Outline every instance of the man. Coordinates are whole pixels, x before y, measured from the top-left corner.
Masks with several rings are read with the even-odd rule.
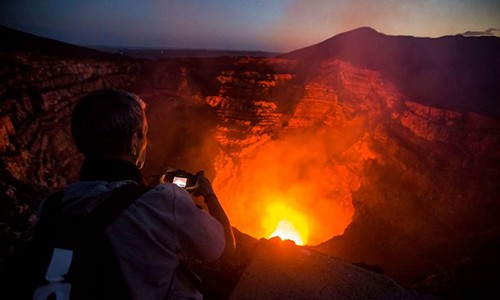
[[[125,209],[106,229],[106,233],[111,243],[130,298],[135,299],[202,299],[201,294],[195,290],[187,278],[177,270],[180,255],[191,255],[207,262],[214,261],[223,255],[229,258],[234,252],[234,239],[230,223],[216,196],[208,179],[199,171],[198,176],[199,187],[194,191],[195,195],[204,197],[209,213],[198,208],[187,191],[171,183],[164,183],[162,177],[159,183],[146,192]],[[144,185],[140,170],[145,162],[148,126],[145,114],[145,103],[135,95],[121,90],[106,89],[93,92],[81,99],[76,105],[72,114],[71,127],[73,137],[78,150],[84,154],[85,159],[80,172],[80,181],[68,185],[65,189],[61,207],[63,211],[80,211],[88,213],[115,190],[127,184]]]

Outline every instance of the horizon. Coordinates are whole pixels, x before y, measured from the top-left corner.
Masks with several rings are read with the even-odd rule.
[[[221,49],[213,48],[184,48],[162,47],[158,47],[150,46],[152,47],[144,46],[125,46],[103,45],[74,45],[79,46],[93,48],[101,49],[110,48],[116,49],[139,50],[155,50],[178,51],[204,51],[215,52],[219,51],[230,52],[254,52],[271,53],[282,54],[286,52],[277,52],[258,50],[239,50],[225,49],[219,48]]]
[[[256,52],[269,53],[284,54],[288,51],[282,52],[259,50],[234,49],[214,48],[183,48],[152,46],[126,46],[104,45],[76,45],[86,47],[109,48],[121,49],[136,50],[160,50],[187,51],[215,51],[238,52]],[[433,39],[437,39],[445,37],[449,37],[460,36],[468,38],[483,37],[493,37],[500,38],[500,34],[484,34],[484,32],[477,32],[477,34],[467,34],[467,32],[454,34],[445,35],[433,37],[426,37],[407,35],[396,35],[388,34],[379,31],[374,28],[367,26],[363,26],[342,32],[341,32],[325,39],[303,47],[304,48],[318,44],[333,38],[340,35],[361,29],[366,28],[372,29],[378,33],[386,36],[401,37],[409,37],[426,39],[428,38]],[[287,52],[292,52],[299,49],[293,49]]]
[[[437,39],[445,37],[450,37],[459,36],[468,38],[469,37],[493,37],[500,38],[500,36],[496,34],[486,34],[473,32],[472,34],[464,33],[460,33],[452,35],[446,35],[434,37],[423,37],[407,35],[393,35],[382,32],[368,26],[363,26],[339,33],[324,40],[318,41],[310,45],[288,51],[282,52],[259,50],[233,49],[213,48],[182,48],[154,46],[132,46],[110,45],[94,45],[76,44],[49,37],[39,35],[29,32],[0,24],[2,26],[25,33],[34,35],[35,36],[69,44],[80,47],[88,48],[106,52],[124,54],[119,50],[130,51],[180,51],[193,52],[197,51],[202,52],[214,52],[243,53],[251,53],[256,54],[261,53],[266,56],[279,55],[284,54],[319,44],[323,42],[336,37],[336,36],[363,29],[370,29],[382,35],[397,37],[408,37],[426,39],[428,38],[433,39]],[[143,57],[143,55],[133,55],[131,56]],[[144,57],[149,57],[149,55],[145,55]],[[253,57],[257,55],[249,55]]]
[[[453,35],[477,36],[481,35],[500,36],[500,2],[495,0],[463,1],[453,0],[416,2],[408,0],[388,0],[377,4],[366,0],[335,1],[317,0],[313,3],[296,0],[245,1],[241,0],[228,3],[221,0],[211,1],[209,5],[199,0],[173,1],[165,2],[152,0],[139,2],[129,0],[121,1],[112,0],[104,2],[96,0],[81,2],[73,0],[48,0],[43,2],[32,0],[5,1],[0,4],[0,24],[14,29],[80,46],[96,46],[136,48],[226,50],[235,51],[257,51],[283,53],[306,47],[328,39],[338,34],[366,26],[386,35],[425,37],[432,38]]]

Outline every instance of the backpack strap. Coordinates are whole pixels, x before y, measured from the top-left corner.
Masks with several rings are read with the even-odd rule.
[[[89,223],[93,230],[103,230],[108,226],[133,202],[143,194],[151,189],[151,187],[130,183],[123,186],[119,187],[112,191],[110,195],[104,199],[102,203],[97,207],[87,216]],[[60,190],[49,195],[41,207],[41,219],[38,228],[47,226],[45,223],[58,221],[62,215],[62,201],[64,194],[64,190]]]
[[[151,189],[150,187],[142,186],[132,183],[130,183],[118,188],[113,191],[111,195],[104,200],[99,206],[92,211],[88,217],[90,224],[94,230],[103,230],[116,220],[121,213],[137,199],[143,194]]]

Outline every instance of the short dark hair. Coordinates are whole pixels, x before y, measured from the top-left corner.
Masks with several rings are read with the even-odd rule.
[[[104,157],[123,154],[127,151],[134,133],[138,133],[142,137],[145,120],[145,115],[144,110],[146,106],[144,102],[137,95],[118,89],[102,89],[90,93],[79,100],[73,110],[71,120],[71,132],[77,148],[81,152],[86,156]]]

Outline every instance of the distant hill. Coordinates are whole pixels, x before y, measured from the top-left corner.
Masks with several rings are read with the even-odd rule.
[[[44,55],[51,55],[69,58],[86,58],[119,60],[131,58],[148,59],[177,58],[205,58],[226,56],[235,57],[275,57],[282,53],[259,51],[221,50],[199,49],[173,49],[151,48],[129,47],[89,46],[79,46],[39,36],[13,29],[0,25],[0,37],[3,42],[0,45],[0,52],[20,52],[25,51],[34,52]]]
[[[414,101],[433,106],[461,110],[472,111],[495,117],[500,117],[500,47],[500,38],[489,36],[474,37],[454,36],[446,36],[439,38],[420,38],[408,36],[391,36],[380,33],[368,27],[364,27],[337,35],[320,43],[282,55],[283,58],[296,59],[301,60],[307,72],[312,74],[322,61],[329,59],[336,59],[351,62],[354,66],[380,71],[387,79],[395,84],[409,97]]]
[[[6,27],[0,25],[0,51],[5,53],[14,52],[29,52],[44,55],[54,56],[63,58],[82,59],[89,58],[103,60],[125,60],[131,58],[118,54],[113,54],[89,48],[78,46],[48,38],[38,36],[28,33]]]

